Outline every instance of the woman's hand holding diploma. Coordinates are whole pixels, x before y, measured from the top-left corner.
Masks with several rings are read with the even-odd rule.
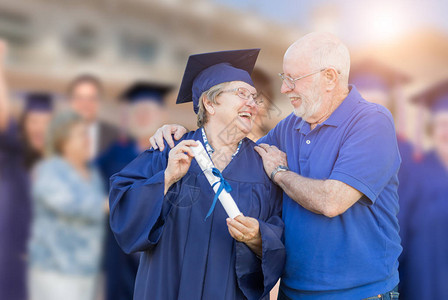
[[[240,215],[239,215],[233,219],[229,218],[226,219],[229,232],[232,237],[237,241],[245,243],[254,253],[260,257],[262,256],[262,242],[261,235],[259,227],[259,223],[257,219]]]
[[[193,140],[185,140],[180,142],[177,146],[170,150],[169,154],[168,163],[167,167],[165,171],[165,183],[164,196],[166,194],[171,185],[175,183],[183,177],[187,172],[191,164],[194,154],[190,147],[191,146],[196,146],[197,142]]]

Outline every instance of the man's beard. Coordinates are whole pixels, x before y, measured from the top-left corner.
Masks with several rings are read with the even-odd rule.
[[[299,108],[294,108],[294,113],[296,116],[301,118],[306,121],[316,113],[320,108],[322,104],[322,97],[319,93],[318,88],[315,84],[311,93],[311,97],[307,97],[303,94],[299,96],[301,100],[301,104]]]

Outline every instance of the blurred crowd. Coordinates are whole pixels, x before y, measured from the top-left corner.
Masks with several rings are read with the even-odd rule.
[[[27,91],[22,111],[18,115],[13,112],[4,66],[8,52],[7,43],[0,42],[0,299],[131,299],[139,260],[138,255],[125,255],[117,245],[108,225],[108,188],[110,176],[119,171],[142,152],[150,147],[149,138],[167,119],[169,112],[164,103],[165,94],[176,87],[148,81],[134,82],[123,91],[118,100],[122,109],[116,117],[118,127],[103,121],[99,118],[105,93],[101,78],[88,74],[82,74],[67,82],[65,107],[61,109],[48,91]],[[427,131],[434,147],[425,153],[421,146],[412,142],[397,128],[402,164],[399,175],[400,223],[403,252],[400,261],[401,299],[441,299],[439,295],[448,294],[448,187],[448,81],[429,87],[411,100],[432,116],[418,125],[420,131]],[[361,90],[367,99],[385,106],[403,123],[403,102],[395,92],[397,86],[405,79],[375,64],[367,64],[358,71],[352,72],[350,81]],[[254,75],[255,86],[272,99],[273,94],[269,76],[257,70]],[[251,138],[256,140],[270,129],[259,119]]]
[[[67,107],[57,110],[55,100],[47,91],[30,91],[24,95],[23,109],[18,117],[14,115],[7,84],[4,75],[4,64],[7,54],[7,44],[0,42],[0,246],[0,299],[128,299],[132,299],[134,280],[138,264],[138,257],[124,254],[117,245],[108,225],[108,179],[142,152],[149,147],[149,137],[163,122],[166,114],[162,98],[171,87],[145,82],[137,82],[124,91],[121,98],[123,105],[119,128],[98,119],[104,92],[101,79],[89,74],[82,74],[67,83]]]

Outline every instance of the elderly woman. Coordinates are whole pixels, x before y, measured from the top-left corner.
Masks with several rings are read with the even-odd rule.
[[[80,300],[94,299],[96,281],[100,266],[105,216],[105,198],[100,177],[88,164],[89,156],[89,144],[87,128],[81,117],[72,112],[68,111],[56,116],[51,122],[48,134],[48,157],[36,166],[32,191],[34,206],[34,215],[30,245],[30,269],[29,288],[31,300],[67,299]]]
[[[282,242],[283,226],[280,214],[281,208],[281,195],[266,175],[260,158],[254,149],[255,144],[245,137],[251,130],[254,118],[262,101],[257,94],[250,77],[259,49],[209,53],[191,56],[188,61],[177,103],[193,101],[194,109],[198,116],[199,129],[189,133],[170,151],[168,146],[162,151],[147,150],[111,179],[110,206],[110,224],[119,244],[126,253],[142,251],[133,299],[257,299],[266,298],[282,272],[285,258],[284,246]],[[221,205],[213,206],[215,193],[197,163],[190,147],[196,145],[195,139],[203,144],[217,171],[214,175],[221,178],[221,184],[230,185],[230,193],[243,215],[230,219]]]

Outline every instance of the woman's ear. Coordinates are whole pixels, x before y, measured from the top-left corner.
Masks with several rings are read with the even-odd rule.
[[[205,110],[211,115],[214,115],[215,111],[213,105],[213,104],[205,95],[202,99]]]

